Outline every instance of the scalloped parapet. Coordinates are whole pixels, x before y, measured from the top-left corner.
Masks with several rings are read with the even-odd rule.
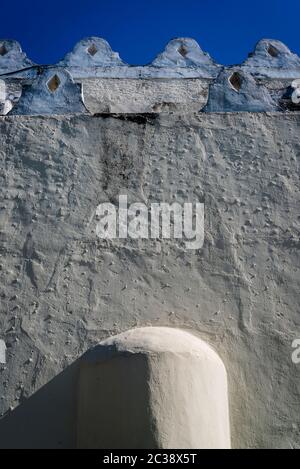
[[[204,52],[196,41],[190,38],[177,38],[170,41],[163,52],[156,57],[151,64],[140,66],[131,66],[122,61],[118,53],[114,52],[106,40],[98,37],[89,37],[78,42],[72,51],[67,54],[56,66],[67,68],[74,79],[89,78],[122,78],[126,79],[161,78],[201,78],[211,80],[217,77],[222,67],[213,60],[208,53]],[[257,43],[254,51],[240,67],[246,72],[258,78],[265,79],[289,79],[300,78],[300,57],[296,54],[292,53],[288,47],[278,40],[268,39],[263,39]],[[10,75],[18,79],[33,79],[36,73],[34,64],[26,55],[17,41],[9,40],[0,40],[0,76]]]
[[[0,75],[15,72],[34,65],[34,64],[27,56],[22,50],[21,46],[17,41],[13,40],[0,40]]]
[[[267,88],[262,85],[258,85],[254,78],[239,67],[233,67],[222,71],[215,82],[210,86],[208,103],[203,110],[205,112],[270,112],[278,110],[278,107],[272,98]]]
[[[52,67],[44,70],[40,76],[30,85],[24,87],[22,95],[18,103],[9,114],[16,115],[53,115],[76,114],[87,113],[82,96],[81,85],[74,82],[69,72],[61,68]]]
[[[242,65],[243,70],[255,76],[263,78],[298,78],[300,75],[300,57],[296,54],[292,53],[288,47],[280,41],[271,39],[262,39],[257,44],[253,53],[249,54],[249,57]]]
[[[143,78],[204,78],[211,79],[216,77],[221,66],[216,64],[207,53],[204,53],[196,41],[189,38],[180,38],[170,41],[166,48],[151,64],[143,66],[132,66],[125,63],[121,60],[118,53],[112,51],[111,47],[103,38],[92,37],[80,41],[68,55],[56,65],[62,66],[67,68],[75,79],[86,78],[130,78],[134,79]]]
[[[164,51],[158,55],[151,65],[158,67],[201,67],[206,68],[209,70],[219,68],[221,66],[215,63],[208,53],[203,52],[200,46],[194,39],[188,38],[175,38],[168,43]]]
[[[83,101],[78,86],[82,85],[90,112],[126,112],[130,113],[145,112],[191,112],[202,109],[207,99],[208,89],[210,85],[209,102],[205,108],[206,112],[212,111],[221,112],[249,111],[258,112],[283,110],[280,101],[293,80],[300,77],[300,57],[293,53],[280,41],[265,39],[258,42],[254,51],[244,63],[238,66],[224,67],[213,60],[208,53],[204,52],[196,41],[190,38],[177,38],[170,41],[163,52],[158,55],[152,63],[142,66],[131,66],[122,61],[118,53],[114,52],[106,40],[94,36],[79,41],[71,52],[55,66],[41,66],[33,64],[22,51],[18,42],[6,40],[0,42],[0,79],[5,80],[7,91],[7,99],[2,99],[0,114],[6,114],[8,107],[18,102],[23,86],[23,97],[11,113],[30,114],[58,114],[82,112]],[[42,80],[54,69],[64,77],[55,91],[49,90]],[[291,106],[284,97],[284,105]],[[240,80],[239,89],[234,88]]]
[[[63,60],[57,64],[66,67],[101,67],[122,66],[126,65],[121,59],[118,53],[113,51],[110,45],[105,39],[97,37],[90,37],[81,40],[77,43],[72,51],[65,56]]]

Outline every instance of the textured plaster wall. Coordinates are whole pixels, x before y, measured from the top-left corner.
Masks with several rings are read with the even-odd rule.
[[[134,113],[157,112],[161,113],[170,112],[197,112],[204,107],[207,101],[209,85],[209,81],[200,79],[111,79],[92,78],[81,80],[84,99],[85,104],[90,113],[96,113],[106,112],[119,113]]]
[[[214,348],[223,360],[228,374],[232,446],[247,448],[278,447],[282,448],[299,447],[300,425],[299,415],[300,367],[291,362],[292,342],[299,334],[299,229],[299,136],[300,114],[228,114],[159,115],[73,116],[45,117],[13,116],[0,118],[0,338],[5,341],[7,364],[0,366],[0,447],[73,447],[76,441],[75,426],[77,367],[76,360],[88,349],[111,335],[140,326],[170,326],[192,329]],[[200,251],[188,251],[179,241],[129,240],[100,241],[96,237],[96,207],[101,202],[116,201],[119,193],[127,194],[129,201],[205,201],[205,245]]]

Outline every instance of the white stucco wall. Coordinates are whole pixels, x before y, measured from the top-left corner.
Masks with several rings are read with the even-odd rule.
[[[227,369],[232,439],[233,448],[287,448],[299,446],[299,366],[292,361],[292,343],[299,335],[299,116],[298,112],[270,114],[231,113],[147,116],[143,115],[38,117],[34,116],[0,117],[0,265],[0,323],[1,337],[7,345],[7,364],[0,369],[0,414],[0,446],[75,447],[77,360],[85,351],[107,338],[133,328],[147,326],[165,326],[192,329],[219,354]],[[179,240],[127,240],[101,241],[96,238],[96,208],[100,202],[115,201],[120,193],[127,193],[129,202],[205,200],[205,244],[200,251],[189,251]]]

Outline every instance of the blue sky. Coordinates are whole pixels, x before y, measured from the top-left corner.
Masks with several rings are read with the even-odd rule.
[[[108,40],[114,50],[119,52],[122,59],[131,64],[148,64],[162,50],[170,39],[181,36],[192,37],[198,41],[203,50],[207,51],[217,61],[224,64],[233,64],[242,62],[253,48],[256,42],[263,37],[280,40],[286,43],[292,50],[300,55],[300,0],[292,0],[176,0],[62,0],[57,2],[53,0],[12,0],[1,3],[1,15],[0,38],[17,39],[32,60],[40,64],[55,63],[65,55],[81,38],[93,35],[103,37]]]

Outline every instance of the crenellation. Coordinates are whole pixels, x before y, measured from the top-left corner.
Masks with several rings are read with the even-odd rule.
[[[0,76],[5,74],[23,70],[34,65],[34,64],[27,56],[22,50],[21,46],[18,42],[14,40],[0,39]]]
[[[280,41],[269,39],[262,39],[257,43],[254,51],[250,53],[248,58],[242,65],[243,70],[251,74],[256,77],[274,79],[288,79],[298,78],[300,75],[300,57],[296,54],[292,53],[288,47]]]
[[[72,113],[74,108],[72,100],[64,99],[62,104],[49,99],[48,91],[42,94],[39,90],[40,76],[54,67],[63,74],[67,71],[78,86],[82,88],[83,98],[89,104],[88,108],[90,113],[133,113],[138,112],[181,113],[198,112],[204,109],[207,112],[231,111],[274,112],[298,110],[298,106],[289,105],[288,101],[291,95],[288,91],[292,81],[300,76],[300,58],[281,42],[276,40],[264,39],[258,42],[255,49],[241,65],[226,67],[215,62],[208,53],[203,51],[197,42],[190,38],[176,38],[170,41],[164,50],[149,64],[141,66],[133,66],[124,62],[104,38],[90,37],[78,42],[72,51],[54,66],[35,65],[26,55],[16,41],[0,40],[0,76],[11,90],[9,102],[13,108],[22,96],[20,102],[12,114],[35,114],[38,110],[29,105],[28,96],[29,91],[35,104],[39,101],[38,112],[46,115],[55,112]],[[227,79],[236,73],[243,76],[242,85],[239,90],[234,90]],[[0,114],[7,114],[8,105],[0,107]],[[63,95],[59,93],[56,98]]]
[[[262,84],[258,84],[254,78],[240,67],[223,69],[215,82],[210,86],[208,102],[204,110],[204,112],[253,112],[274,112],[279,110],[279,106],[272,98],[269,90]]]
[[[177,38],[170,41],[163,52],[157,56],[157,58],[152,62],[152,66],[163,68],[192,68],[201,70],[203,78],[215,78],[222,66],[216,63],[215,63],[208,53],[204,52],[196,41],[190,38]]]
[[[64,59],[57,64],[59,66],[67,67],[74,68],[72,67],[86,68],[101,67],[122,66],[126,65],[121,59],[118,53],[113,51],[110,45],[105,39],[96,37],[91,37],[80,40],[75,46],[74,49],[65,56]]]
[[[50,67],[44,69],[40,76],[30,85],[26,86],[17,104],[10,113],[12,115],[50,115],[79,114],[88,113],[84,103],[80,84],[75,83],[69,72],[64,68]]]

